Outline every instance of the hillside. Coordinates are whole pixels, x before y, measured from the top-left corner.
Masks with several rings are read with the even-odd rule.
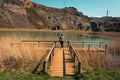
[[[95,17],[89,18],[91,22],[93,22],[97,23],[98,27],[103,27],[105,31],[109,31],[120,32],[120,17],[108,17],[110,16],[106,17],[96,18]]]
[[[38,4],[31,2],[30,2],[27,0],[0,0],[0,28],[32,28],[39,29],[48,28],[52,29],[56,25],[62,26],[63,29],[66,29],[77,28],[78,24],[82,23],[84,24],[88,24],[89,22],[89,21],[88,17],[83,15],[82,13],[77,11],[74,7],[70,7],[62,9],[60,9],[48,7]]]

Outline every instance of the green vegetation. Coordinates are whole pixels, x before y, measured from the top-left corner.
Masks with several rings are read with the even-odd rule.
[[[73,77],[52,77],[46,74],[46,75],[41,72],[38,74],[25,73],[21,73],[18,71],[19,72],[13,71],[8,72],[4,71],[1,71],[0,74],[0,80],[71,80],[72,78]],[[73,79],[73,80],[74,80],[75,79]]]
[[[80,80],[119,80],[120,78],[120,72],[118,72],[110,70],[105,70],[98,68],[96,68],[92,70],[88,69],[86,69],[86,70],[81,77],[81,74],[80,76]]]
[[[41,72],[38,74],[27,73],[23,73],[18,71],[8,71],[10,72],[4,71],[0,71],[0,80],[120,80],[120,72],[116,72],[111,70],[104,70],[96,68],[92,70],[84,69],[86,70],[82,73],[84,74],[79,75],[81,74],[71,77],[73,76],[59,77],[52,77],[46,74],[44,74]]]
[[[104,32],[105,31],[103,26],[101,26],[98,28],[99,32]]]

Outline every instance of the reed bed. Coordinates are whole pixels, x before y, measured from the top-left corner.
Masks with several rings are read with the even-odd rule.
[[[20,37],[19,38],[15,36],[13,37],[14,36],[10,37],[12,36],[8,36],[4,37],[1,37],[0,40],[0,69],[3,70],[11,70],[20,69],[22,71],[32,71],[41,59],[49,52],[52,45],[52,43],[39,43],[39,44],[36,42],[21,43],[21,45],[19,42],[11,45],[12,42],[16,42],[22,40],[24,40],[24,38]]]
[[[94,69],[96,67],[107,69],[119,70],[120,72],[120,43],[116,40],[114,41],[112,42],[114,43],[109,44],[108,47],[107,54],[104,53],[106,52],[99,52],[95,51],[97,52],[93,51],[92,52],[84,51],[80,51],[76,49],[75,49],[78,54],[78,55],[81,60],[83,66],[86,67],[91,68],[89,69]],[[78,47],[78,45],[74,45],[74,47]]]

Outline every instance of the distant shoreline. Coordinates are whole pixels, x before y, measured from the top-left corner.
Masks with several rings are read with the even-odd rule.
[[[115,37],[120,38],[120,32],[92,32],[87,34],[98,35],[104,36]]]
[[[41,30],[35,29],[0,29],[0,31],[43,31],[56,32],[76,32],[84,34],[96,35],[107,36],[112,37],[116,37],[120,38],[120,32],[90,32],[77,30],[51,30],[39,29]]]

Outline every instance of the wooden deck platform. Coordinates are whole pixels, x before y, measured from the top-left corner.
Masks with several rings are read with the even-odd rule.
[[[75,50],[80,51],[85,51],[98,52],[105,52],[107,50],[104,48],[89,48],[91,49],[85,48],[75,48]]]

